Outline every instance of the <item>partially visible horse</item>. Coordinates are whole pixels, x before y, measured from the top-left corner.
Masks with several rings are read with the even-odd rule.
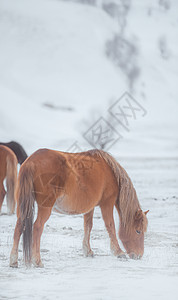
[[[40,256],[40,241],[44,225],[50,216],[53,206],[59,213],[70,214],[84,214],[84,228],[83,251],[86,256],[94,256],[90,246],[90,234],[92,227],[93,214],[95,206],[100,206],[102,214],[110,239],[110,244],[113,254],[119,257],[125,257],[124,253],[119,246],[116,234],[113,213],[114,205],[120,216],[119,236],[127,252],[131,258],[141,258],[144,252],[144,234],[147,228],[147,219],[146,215],[148,211],[144,213],[141,209],[134,187],[127,173],[117,162],[112,156],[105,152],[100,150],[92,150],[81,153],[67,153],[44,149],[40,149],[33,154],[25,161],[20,170],[18,179],[17,194],[17,221],[14,233],[14,241],[10,259],[10,267],[18,267],[18,247],[21,234],[23,233],[23,248],[25,263],[28,264],[32,263],[36,266],[43,267]],[[33,226],[34,208],[35,199],[38,206],[38,213],[36,221]]]
[[[0,142],[0,145],[3,145],[11,149],[15,154],[17,158],[19,164],[22,164],[28,156],[27,155],[27,154],[24,149],[19,143],[12,141],[11,142],[5,143]]]
[[[17,181],[17,163],[18,165],[17,159],[13,151],[7,147],[5,146],[0,145],[0,211],[6,194],[7,192],[7,202],[8,214],[13,214],[15,209],[15,197],[14,193]],[[6,183],[7,191],[5,190],[3,181],[6,177]]]

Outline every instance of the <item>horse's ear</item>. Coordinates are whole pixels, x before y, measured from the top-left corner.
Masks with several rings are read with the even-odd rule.
[[[144,212],[144,213],[146,216],[149,211],[150,210],[148,210]]]

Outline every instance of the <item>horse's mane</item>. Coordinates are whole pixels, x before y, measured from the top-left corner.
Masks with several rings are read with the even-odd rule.
[[[119,188],[119,192],[117,202],[117,207],[119,212],[120,218],[120,220],[128,233],[129,233],[130,229],[133,225],[136,212],[140,209],[140,205],[137,196],[136,192],[131,180],[128,175],[126,171],[121,166],[111,155],[106,152],[102,151],[103,150],[93,149],[95,150],[90,150],[88,151],[90,155],[97,155],[103,158],[106,162],[111,168],[114,174],[118,184]]]

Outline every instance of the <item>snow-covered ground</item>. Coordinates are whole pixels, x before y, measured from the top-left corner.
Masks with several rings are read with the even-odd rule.
[[[99,208],[95,209],[94,224],[91,237],[91,245],[95,254],[95,258],[84,258],[82,251],[83,227],[83,216],[64,216],[53,212],[45,228],[42,236],[41,253],[45,269],[38,269],[34,268],[28,269],[24,266],[22,258],[22,245],[20,245],[19,260],[19,269],[13,269],[9,268],[9,256],[12,244],[12,235],[16,220],[16,216],[1,215],[0,220],[1,224],[0,231],[0,243],[1,247],[0,260],[0,291],[1,299],[91,299],[159,299],[169,299],[176,300],[178,293],[177,277],[178,273],[178,199],[177,195],[178,175],[178,164],[175,169],[175,159],[133,159],[129,158],[120,160],[134,180],[143,209],[151,209],[148,215],[149,225],[145,240],[145,251],[143,259],[135,261],[130,259],[122,261],[111,255],[109,247],[109,240]],[[115,211],[116,225],[118,229],[118,217]],[[4,204],[3,211],[7,209]]]
[[[29,154],[42,146],[66,151],[75,142],[83,149],[92,148],[83,135],[101,116],[110,123],[123,138],[113,145],[109,150],[127,170],[135,185],[143,210],[151,209],[148,215],[149,225],[145,243],[145,253],[141,261],[121,261],[110,254],[108,237],[98,207],[95,212],[91,244],[96,256],[92,259],[84,258],[82,254],[83,221],[82,216],[69,217],[53,213],[46,226],[42,238],[42,258],[45,265],[44,269],[26,269],[23,263],[20,243],[19,269],[9,269],[9,256],[11,248],[16,217],[6,215],[6,206],[4,202],[0,219],[0,299],[97,299],[177,299],[178,295],[177,275],[178,275],[178,138],[177,130],[178,126],[178,87],[177,83],[178,71],[178,29],[178,4],[176,0],[142,0],[125,1],[125,6],[118,0],[75,1],[45,0],[0,0],[0,140],[5,142],[12,140],[20,142]],[[129,92],[143,108],[147,112],[144,117],[136,112],[136,120],[129,118],[129,131],[125,130],[110,114],[108,110],[125,92]],[[116,226],[118,227],[118,218],[115,211]]]

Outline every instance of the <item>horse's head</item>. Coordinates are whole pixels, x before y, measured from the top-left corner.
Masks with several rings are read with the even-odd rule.
[[[119,228],[119,237],[121,240],[130,258],[137,259],[142,257],[144,252],[144,233],[146,232],[148,223],[146,215],[149,211],[144,212],[140,209],[136,211],[132,224],[130,224],[129,228],[125,227],[121,221]]]

